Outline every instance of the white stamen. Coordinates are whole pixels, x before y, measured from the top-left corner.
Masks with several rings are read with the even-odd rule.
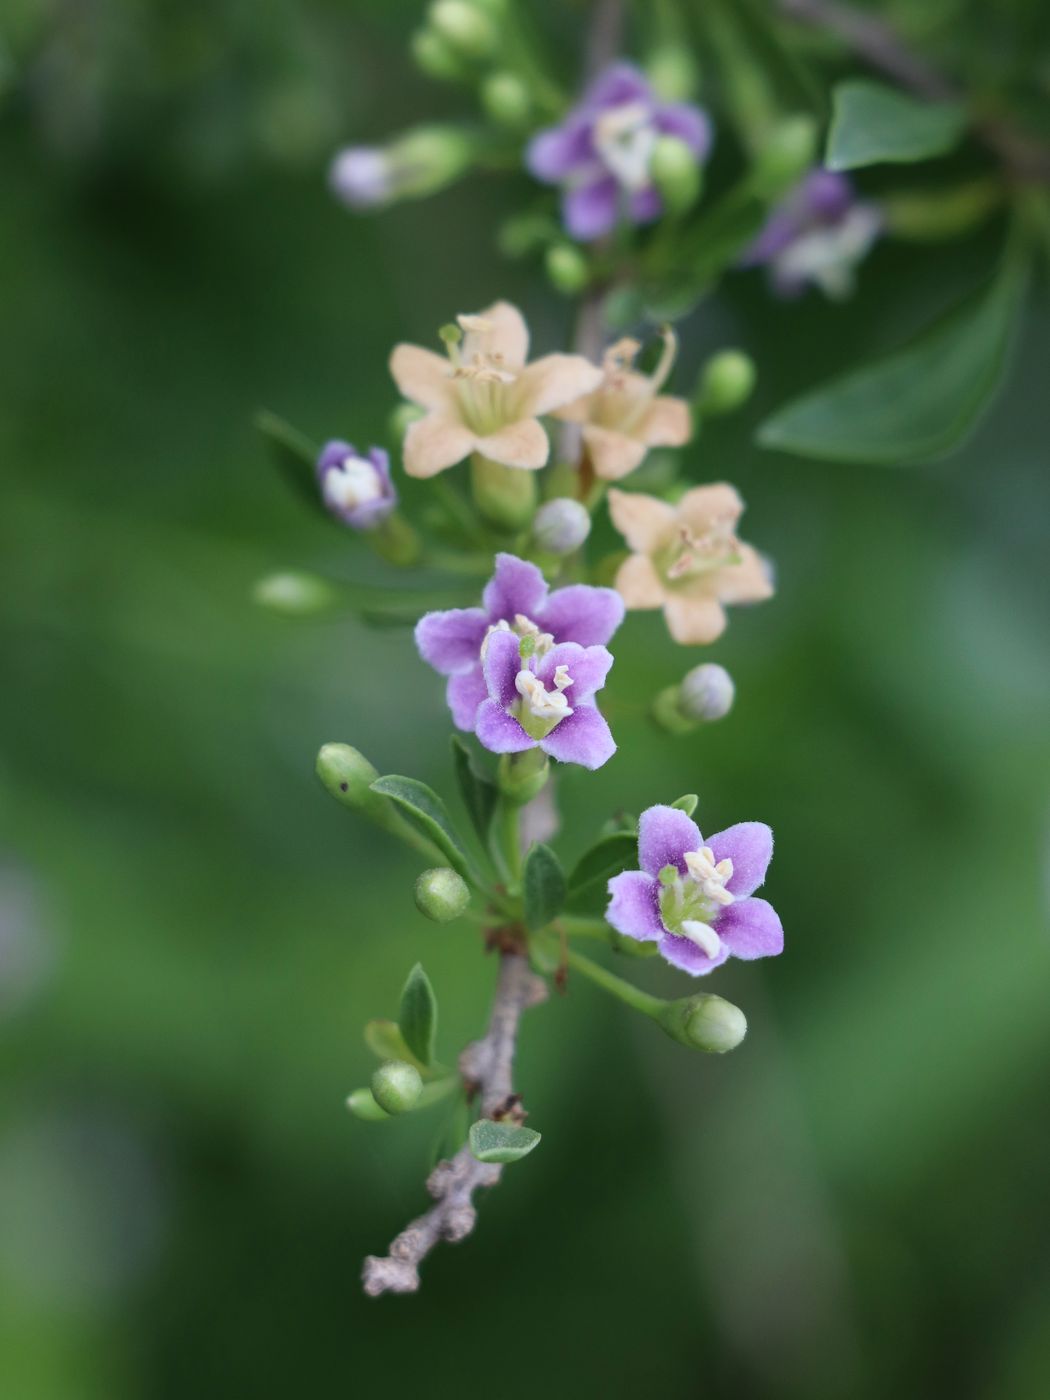
[[[480,656],[483,661],[488,649],[489,640],[494,632],[509,632],[521,638],[530,637],[534,639],[533,656],[543,656],[554,644],[553,634],[541,631],[538,625],[525,615],[519,613],[515,615],[513,626],[504,619],[489,626],[481,645]]]
[[[555,668],[553,680],[555,688],[559,692],[563,691],[572,684],[572,679],[569,673],[567,665],[561,664]]]
[[[637,192],[650,184],[649,165],[658,136],[649,106],[642,102],[631,102],[612,108],[601,115],[594,124],[594,143],[601,159],[624,189],[630,192]]]
[[[680,928],[680,934],[689,940],[710,958],[715,958],[721,950],[721,941],[716,931],[708,924],[693,920],[684,920]]]
[[[699,884],[704,895],[723,907],[734,903],[734,895],[724,887],[732,877],[734,872],[732,859],[724,858],[715,864],[713,850],[705,845],[698,851],[685,853],[684,857],[690,876]]]
[[[563,691],[572,681],[565,667],[559,666],[555,674],[555,691],[548,691],[538,677],[529,669],[522,669],[516,676],[515,686],[533,716],[541,720],[557,722],[574,713]]]
[[[378,499],[383,495],[383,483],[379,473],[372,463],[363,459],[350,456],[344,458],[339,467],[328,471],[324,474],[322,488],[326,503],[336,508],[351,509]]]

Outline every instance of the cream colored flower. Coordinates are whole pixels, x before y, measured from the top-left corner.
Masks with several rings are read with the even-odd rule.
[[[549,441],[537,418],[593,390],[601,380],[601,371],[580,355],[553,354],[527,364],[528,330],[519,310],[500,300],[478,315],[457,317],[463,338],[450,346],[447,358],[418,346],[400,343],[392,352],[389,369],[402,395],[428,411],[424,417],[409,427],[403,444],[405,472],[414,477],[431,477],[474,453],[505,466],[536,470],[548,460]]]
[[[677,351],[677,340],[670,328],[663,330],[664,350],[654,372],[648,376],[632,368],[641,346],[638,341],[626,337],[608,348],[603,359],[603,379],[597,390],[560,410],[556,417],[581,423],[583,440],[596,476],[605,480],[619,480],[638,467],[651,446],[682,446],[692,435],[690,408],[684,399],[658,393],[671,371]]]
[[[736,490],[725,483],[691,488],[675,506],[651,496],[611,489],[608,496],[611,520],[634,552],[621,566],[614,584],[629,610],[662,608],[672,637],[681,644],[709,644],[724,632],[727,620],[723,605],[759,601],[771,597],[774,590],[767,570],[755,549],[736,538],[735,528],[744,507]]]

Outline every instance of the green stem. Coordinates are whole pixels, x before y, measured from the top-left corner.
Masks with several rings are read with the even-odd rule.
[[[504,864],[511,889],[515,890],[520,887],[522,872],[522,858],[520,842],[519,822],[520,806],[504,798],[500,802],[497,817],[497,835],[500,853]]]
[[[555,923],[570,937],[597,939],[609,943],[612,931],[604,919],[569,915],[560,915]]]
[[[579,972],[614,997],[651,1018],[659,1020],[668,1004],[664,999],[652,996],[642,991],[571,948],[566,951],[566,959],[570,967]]]

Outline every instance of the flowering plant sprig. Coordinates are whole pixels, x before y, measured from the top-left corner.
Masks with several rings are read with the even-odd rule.
[[[620,54],[621,5],[595,4],[579,94],[563,93],[513,0],[434,0],[412,49],[427,73],[477,91],[483,125],[420,127],[380,148],[349,147],[334,159],[329,182],[339,201],[357,212],[436,192],[478,165],[519,169],[539,201],[502,229],[501,246],[510,256],[538,255],[555,289],[578,300],[575,335],[534,355],[524,314],[505,299],[455,314],[426,347],[404,340],[393,347],[388,367],[402,402],[392,410],[388,443],[359,450],[340,438],[321,446],[271,414],[259,420],[290,480],[327,521],[373,549],[388,568],[422,570],[411,589],[284,572],[259,583],[257,600],[289,615],[353,611],[368,620],[412,625],[420,662],[442,676],[452,728],[453,771],[470,830],[452,816],[442,796],[410,775],[382,774],[351,745],[324,744],[316,770],[333,798],[409,846],[424,864],[413,891],[417,910],[437,923],[469,922],[500,963],[487,1031],[449,1064],[436,1058],[437,995],[418,963],[408,975],[396,1020],[371,1020],[364,1037],[381,1066],[347,1101],[355,1116],[375,1123],[440,1105],[446,1116],[444,1155],[426,1183],[434,1203],[363,1270],[368,1293],[413,1291],[429,1250],[474,1229],[476,1194],[541,1143],[511,1074],[521,1017],[549,993],[587,979],[691,1049],[721,1054],[740,1046],[748,1029],[744,1012],[712,991],[659,997],[579,950],[584,939],[626,959],[657,953],[679,973],[706,979],[728,960],[776,957],[785,945],[779,914],[760,896],[774,846],[768,825],[743,820],[705,839],[693,818],[698,798],[655,792],[639,820],[596,821],[583,855],[569,867],[551,844],[558,828],[552,773],[616,768],[616,638],[627,611],[663,613],[653,644],[708,648],[726,631],[729,608],[773,598],[772,564],[737,533],[744,501],[718,468],[718,463],[687,450],[703,420],[742,408],[755,385],[755,364],[733,348],[708,357],[691,387],[681,384],[678,320],[724,278],[761,264],[775,295],[791,298],[814,286],[834,300],[848,296],[881,235],[900,231],[893,198],[867,195],[845,175],[843,149],[872,139],[843,95],[821,164],[814,113],[784,109],[725,6],[705,7],[708,40],[722,63],[718,102],[698,101],[694,69],[672,6],[654,7],[646,71]],[[663,735],[686,736],[730,712],[735,686],[724,666],[706,660],[644,700]],[[790,447],[793,415],[826,432],[830,410],[826,402],[766,425],[764,438]],[[737,175],[708,195],[708,156],[725,141]],[[1017,274],[1010,270],[980,314],[1006,315],[1016,300]],[[942,112],[932,125],[961,139],[966,123]],[[850,382],[845,411],[856,419],[865,386]],[[899,394],[909,378],[891,365],[881,376]],[[893,124],[879,95],[882,139],[892,148]],[[935,201],[927,209],[926,236],[943,231]],[[594,551],[603,537],[620,539],[615,553]],[[981,219],[989,204],[962,203]]]

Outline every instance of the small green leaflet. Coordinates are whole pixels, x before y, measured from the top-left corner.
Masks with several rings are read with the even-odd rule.
[[[470,1127],[469,1140],[471,1153],[478,1161],[490,1163],[509,1163],[517,1161],[533,1150],[541,1139],[541,1134],[524,1126],[484,1119],[479,1119]]]
[[[372,791],[390,798],[402,811],[443,853],[452,867],[467,880],[474,881],[467,855],[451,823],[443,802],[427,785],[415,779],[394,775],[377,778],[370,786]]]
[[[912,465],[949,455],[969,438],[998,391],[1012,345],[1026,277],[1010,262],[991,284],[946,315],[905,347],[867,366],[836,378],[783,407],[759,427],[759,445],[817,459],[877,465]]]
[[[397,1023],[387,1019],[373,1019],[366,1023],[364,1030],[365,1043],[369,1050],[381,1060],[404,1060],[415,1064],[417,1068],[424,1068],[424,1064],[410,1050]]]
[[[437,1025],[437,1000],[430,982],[421,966],[418,962],[411,970],[402,993],[398,1018],[400,1033],[412,1055],[424,1066],[429,1067],[434,1062]]]
[[[255,426],[269,444],[272,457],[287,483],[300,498],[315,511],[334,523],[334,519],[325,508],[318,488],[315,464],[320,450],[308,437],[276,414],[263,409],[255,417]]]
[[[692,793],[684,795],[673,802],[672,807],[679,809],[685,812],[687,816],[692,817],[698,804],[699,799],[697,795]]]
[[[608,897],[606,886],[610,878],[626,869],[637,867],[637,836],[632,832],[618,832],[603,837],[580,858],[569,879],[568,903],[576,909],[604,909]]]
[[[833,94],[833,111],[824,163],[831,170],[842,171],[883,163],[911,163],[946,154],[956,146],[967,126],[967,114],[959,104],[925,102],[879,83],[868,80],[848,80],[837,84]]]
[[[565,903],[567,889],[565,876],[558,858],[550,848],[537,842],[530,848],[525,861],[523,875],[523,889],[525,920],[528,930],[535,932],[543,928],[562,911]]]
[[[465,807],[482,844],[486,845],[498,795],[497,787],[476,767],[474,758],[464,741],[456,734],[451,739],[454,769]]]

